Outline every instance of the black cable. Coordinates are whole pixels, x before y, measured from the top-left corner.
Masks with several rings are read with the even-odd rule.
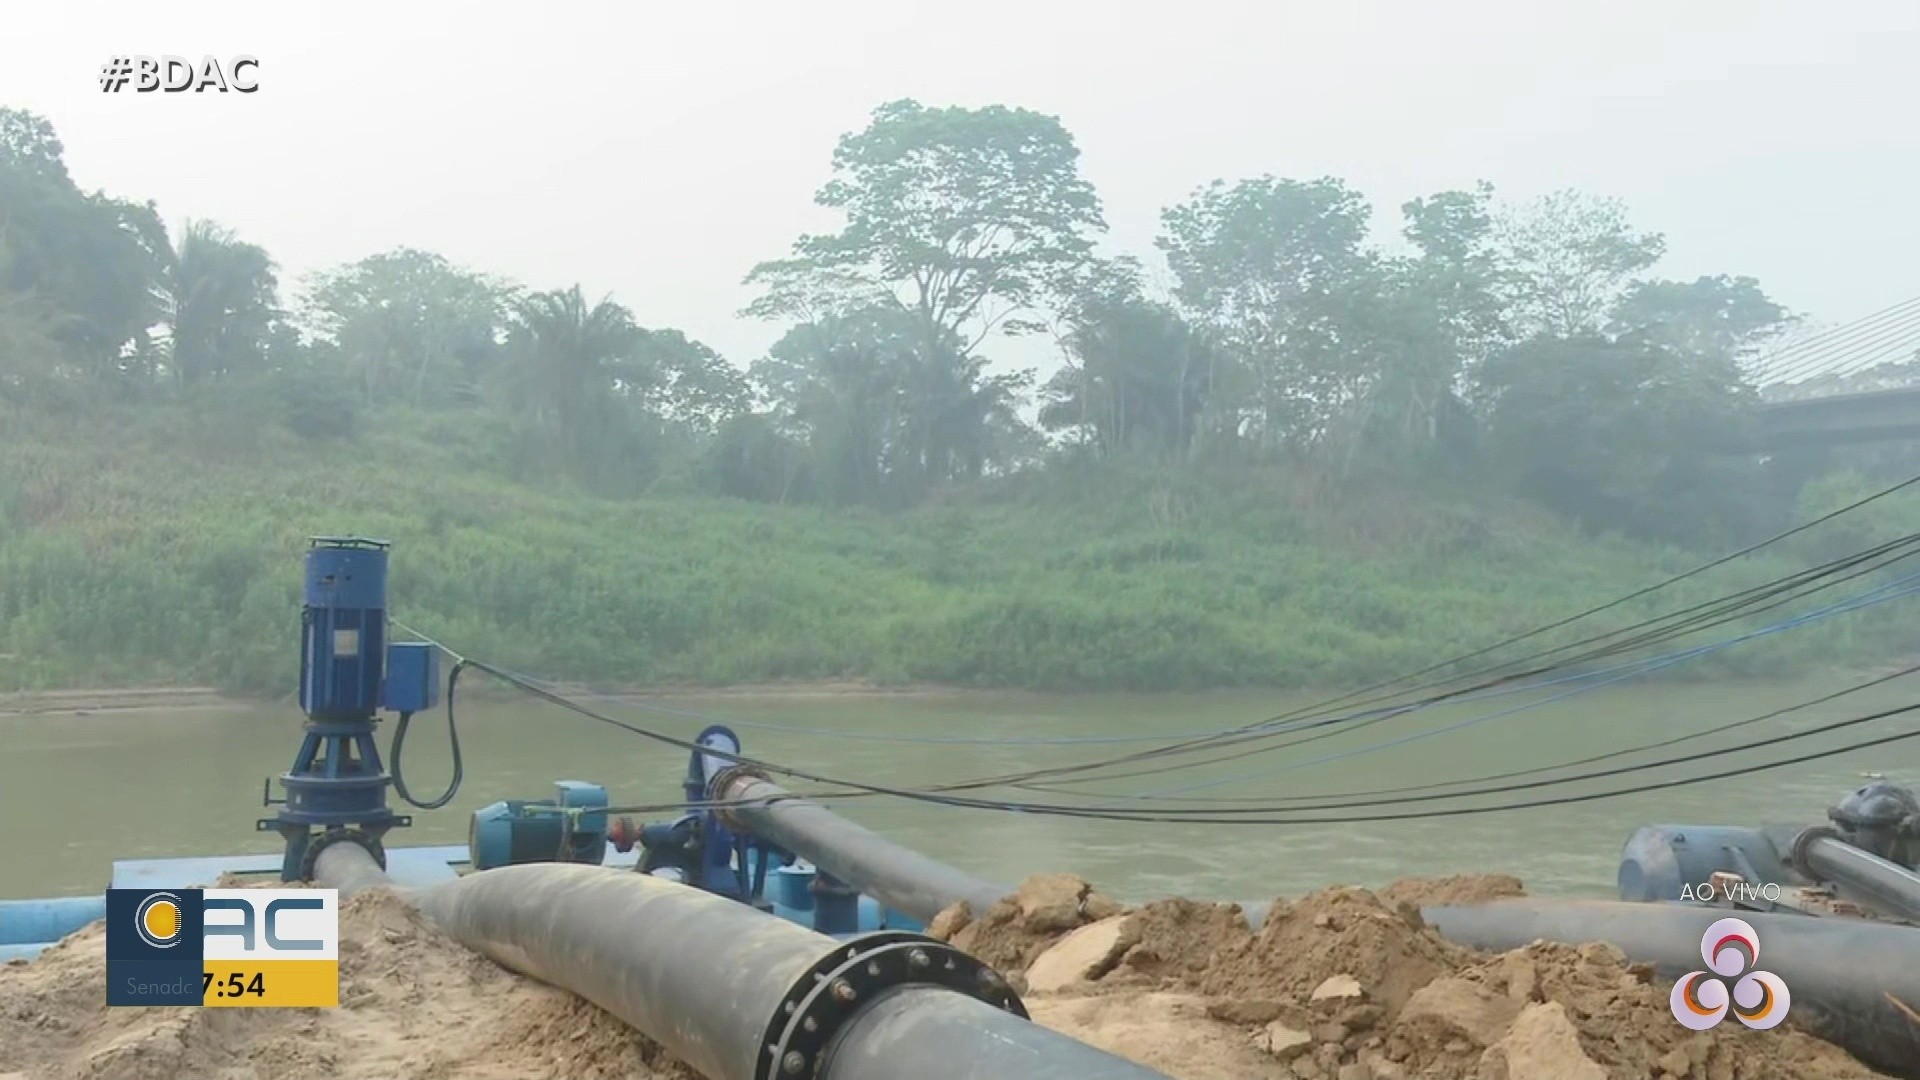
[[[1108,766],[1227,744],[1248,733],[1261,736],[1274,734],[1261,731],[1277,723],[1323,714],[1326,709],[1338,705],[1360,705],[1389,700],[1420,690],[1440,686],[1479,674],[1493,673],[1516,664],[1538,660],[1566,650],[1655,624],[1704,606],[1728,601],[1727,597],[1718,598],[1675,612],[1513,660],[1486,666],[1469,673],[1428,681],[1395,693],[1364,697],[1368,692],[1443,669],[1463,660],[1477,657],[1507,645],[1536,636],[1641,596],[1752,551],[1919,482],[1919,475],[1742,550],[1613,601],[1477,651],[1396,679],[1387,680],[1223,733],[1214,733],[1142,751],[1135,751],[1080,765],[1041,771],[1044,776],[1087,771]],[[1519,672],[1428,698],[1421,704],[1427,704],[1561,668],[1577,662],[1576,658],[1528,671]],[[1775,585],[1788,579],[1778,579],[1736,594],[1733,598]],[[1800,574],[1817,574],[1821,567]]]
[[[1023,784],[1046,777],[1070,776],[1126,764],[1157,760],[1272,739],[1341,724],[1348,730],[1371,725],[1455,698],[1617,654],[1629,646],[1659,641],[1734,621],[1878,570],[1920,552],[1920,532],[1886,542],[1865,551],[1638,623],[1525,657],[1507,664],[1539,659],[1567,649],[1690,614],[1694,617],[1670,627],[1524,671],[1509,673],[1404,704],[1328,717],[1311,705],[1274,717],[1268,721],[1095,761],[998,777],[1002,785]],[[1814,583],[1822,577],[1902,548],[1915,547],[1880,564],[1761,607],[1752,606],[1783,591]],[[1214,758],[1055,782],[1060,783],[1089,783],[1158,774],[1223,760]],[[1302,739],[1294,739],[1265,749],[1287,748],[1339,733],[1329,732]],[[1353,705],[1395,700],[1401,693],[1365,698]],[[1314,721],[1276,730],[1261,730],[1276,723]],[[1498,671],[1505,663],[1470,674]],[[1431,685],[1444,685],[1451,680],[1440,680]],[[1701,612],[1719,605],[1721,610]]]
[[[1284,808],[1289,812],[1349,809],[1377,805],[1402,805],[1506,793],[1576,783],[1693,762],[1753,750],[1823,734],[1919,709],[1920,705],[1909,705],[1743,743],[1643,763],[1617,766],[1569,776],[1505,784],[1467,791],[1432,793],[1381,798],[1355,798],[1363,793],[1353,793],[1347,797],[1354,801],[1336,801]],[[1239,815],[1271,812],[1279,808],[1272,803],[1250,808],[1210,808],[1190,812],[1197,814],[1214,813]],[[1092,808],[1110,809],[1102,804]],[[1129,807],[1112,807],[1124,811]]]
[[[452,774],[446,790],[435,799],[422,802],[411,795],[405,782],[401,758],[403,746],[412,716],[412,712],[401,712],[390,747],[391,775],[395,792],[408,804],[423,810],[438,809],[447,805],[456,795],[463,781],[463,763],[455,719],[455,696],[457,681],[467,661],[457,660],[448,675],[445,697],[445,709],[452,766]]]
[[[1067,808],[1050,808],[1045,811],[1031,804],[952,798],[949,793],[1004,785],[1067,772],[1084,771],[1126,761],[1142,759],[1140,753],[1058,769],[1035,770],[1009,777],[989,777],[917,791],[856,782],[703,747],[697,747],[695,743],[623,721],[588,708],[527,681],[510,672],[460,656],[444,645],[418,634],[457,660],[456,675],[459,667],[470,664],[532,695],[587,717],[655,741],[687,750],[699,749],[731,762],[756,766],[772,773],[849,789],[846,793],[822,793],[813,797],[849,797],[855,794],[880,794],[950,805],[972,805],[1001,808],[1023,812],[1067,812]],[[1731,554],[1723,556],[1604,604],[1600,604],[1547,625],[1454,659],[1408,675],[1374,684],[1378,688],[1436,671],[1466,659],[1482,656],[1503,646],[1528,639],[1617,606],[1708,570],[1814,527],[1831,519],[1920,482],[1919,474],[1821,516],[1774,535]],[[1733,602],[1750,603],[1739,598],[1757,595],[1768,598],[1780,591],[1817,578],[1824,568],[1817,567],[1775,581],[1701,604],[1598,636],[1603,638],[1673,619],[1690,611],[1710,609],[1708,613],[1725,619],[1727,610],[1738,606]],[[1851,565],[1878,552],[1891,551],[1903,538],[1846,558],[1830,562],[1827,566]],[[1216,736],[1181,741],[1145,754],[1150,755],[1177,751],[1186,746],[1204,746],[1216,742]],[[1259,733],[1259,725],[1248,725],[1237,730],[1239,734],[1256,733],[1261,737],[1270,737],[1272,733]],[[1365,692],[1364,688],[1328,701],[1335,703]],[[452,689],[449,685],[449,723],[452,736]],[[1616,642],[1601,651],[1616,650],[1625,647]],[[1677,632],[1671,627],[1653,634]],[[1563,651],[1564,647],[1549,652]],[[1294,715],[1307,710],[1296,710]]]
[[[893,796],[938,804],[1012,809],[1036,813],[1032,804],[1018,804],[952,797],[951,793],[1006,785],[1046,775],[1054,770],[1037,770],[1009,778],[991,777],[937,786],[923,790],[910,790],[857,782],[697,745],[693,742],[627,722],[589,708],[528,681],[514,673],[460,655],[443,644],[395,620],[397,625],[434,645],[456,660],[456,669],[470,665],[536,697],[586,717],[655,741],[689,751],[696,749],[731,762],[758,767],[774,774],[850,789],[839,793],[814,793],[809,797],[852,797],[857,794]],[[1860,554],[1834,563],[1843,563],[1860,558]],[[1895,541],[1868,551],[1887,549]],[[1789,577],[1802,577],[1811,572],[1805,571]],[[1905,483],[1920,482],[1918,475]]]
[[[1598,792],[1486,806],[1325,818],[1270,817],[1266,818],[1098,813],[1085,813],[1076,809],[1057,811],[1031,806],[1014,806],[1009,808],[1049,816],[1092,817],[1116,821],[1201,824],[1315,825],[1348,824],[1462,816],[1583,803],[1751,775],[1855,751],[1920,737],[1918,729],[1751,766]],[[1877,719],[1920,710],[1918,703],[1860,719]]]
[[[1335,793],[1322,792],[1302,795],[1270,796],[1277,803],[1291,804],[1302,803],[1297,809],[1315,809],[1317,801],[1334,798],[1394,796],[1537,775],[1656,750],[1756,724],[1834,700],[1920,671],[1920,665],[1915,665],[1766,713],[1655,741],[1551,764],[1426,784]],[[1154,802],[1227,804],[1244,803],[1246,797],[1164,795],[1150,797]],[[1483,789],[1453,792],[1458,797],[1489,793]],[[1091,796],[1095,793],[1064,792]]]
[[[898,789],[842,781],[709,748],[608,717],[481,662],[459,657],[461,664],[471,665],[538,697],[643,737],[747,764],[759,765],[771,771],[850,788],[856,793],[881,794],[940,805],[1031,814],[1139,822],[1204,824],[1321,825],[1468,815],[1571,804],[1690,785],[1762,772],[1920,736],[1920,729],[1789,758],[1703,775],[1677,778],[1613,790],[1496,805],[1341,817],[1260,817],[1229,815],[1220,810],[1142,812],[1126,808],[1085,807],[965,798],[927,790]],[[1714,753],[1729,753],[1920,710],[1920,705],[1910,705],[1831,724],[1820,729],[1768,739]],[[1253,807],[1246,813],[1267,813],[1276,807]],[[699,807],[733,805],[725,801],[709,801]],[[795,792],[799,798],[822,798]]]
[[[1274,740],[1267,745],[1218,756],[1168,763],[1125,771],[1039,783],[1009,782],[1009,786],[1038,790],[1164,774],[1296,747],[1372,726],[1465,695],[1623,651],[1609,648],[1574,660],[1503,677],[1417,701],[1357,714],[1352,713],[1320,718],[1298,718],[1302,722],[1279,731],[1239,734],[1220,738],[1217,742],[1193,745],[1171,753],[1139,752],[1144,760],[1181,756],[1210,749]],[[1662,641],[1768,611],[1882,569],[1920,553],[1920,546],[1887,560],[1763,606],[1746,608],[1701,624],[1648,636],[1633,644]],[[1880,555],[1895,545],[1908,546],[1920,544],[1920,534],[1913,534],[1871,550]],[[1304,732],[1314,733],[1300,738],[1284,738]],[[1836,561],[1853,563],[1858,556]]]

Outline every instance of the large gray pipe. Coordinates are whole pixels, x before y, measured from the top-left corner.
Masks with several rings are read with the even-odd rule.
[[[1740,912],[1736,915],[1754,927],[1760,943],[1758,968],[1779,975],[1791,993],[1791,1015],[1805,1028],[1847,1049],[1866,1062],[1900,1077],[1920,1077],[1920,1027],[1899,1006],[1920,1009],[1920,929],[1848,919],[1830,919],[1791,914]],[[1570,943],[1607,942],[1621,949],[1630,960],[1652,964],[1668,980],[1705,967],[1700,941],[1708,926],[1730,914],[1727,910],[1686,905],[1596,901],[1504,900],[1478,905],[1422,908],[1422,916],[1448,939],[1483,950],[1506,951],[1541,939]]]
[[[1783,977],[1793,995],[1793,1012],[1812,1030],[1895,1075],[1920,1076],[1920,1029],[1888,997],[1920,1010],[1920,929],[1804,916],[1742,913],[1762,937],[1764,969]],[[982,910],[1007,891],[887,841],[747,771],[735,769],[716,777],[712,799],[748,800],[751,805],[728,808],[741,827],[805,857],[838,878],[908,914],[937,911],[961,899]],[[1440,934],[1456,942],[1489,951],[1506,951],[1541,939],[1572,943],[1609,941],[1635,960],[1652,963],[1668,979],[1703,967],[1699,939],[1707,926],[1728,914],[1720,909],[1642,903],[1521,900],[1474,906],[1425,908],[1421,912]],[[1901,896],[1897,879],[1867,861],[1874,857],[1858,850],[1834,851],[1821,847],[1825,865],[1856,883],[1878,881],[1877,895]],[[1263,920],[1268,904],[1242,905],[1254,927]]]
[[[816,802],[805,800],[747,769],[735,767],[715,775],[708,798],[730,804],[724,814],[735,827],[800,856],[830,876],[855,887],[889,908],[925,922],[956,901],[966,901],[977,916],[1013,890],[974,876],[895,843],[836,814]]]
[[[1920,875],[1897,864],[1847,843],[1820,830],[1809,830],[1795,843],[1794,862],[1802,872],[1816,880],[1833,883],[1871,907],[1908,920],[1920,921]]]
[[[962,953],[913,935],[884,933],[841,942],[716,895],[647,875],[579,865],[531,864],[496,868],[420,889],[396,890],[450,936],[510,969],[574,992],[634,1027],[711,1080],[876,1080],[910,1075],[925,1080],[1169,1080],[1164,1075],[1029,1022],[1000,978]],[[336,843],[315,859],[315,881],[348,893],[387,882],[364,849]]]

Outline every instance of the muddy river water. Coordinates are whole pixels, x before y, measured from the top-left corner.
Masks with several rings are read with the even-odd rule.
[[[1425,819],[1276,825],[1124,822],[946,807],[883,797],[845,801],[841,812],[901,842],[990,878],[1013,881],[1033,871],[1073,870],[1125,899],[1166,894],[1255,900],[1335,882],[1376,883],[1404,875],[1472,871],[1516,873],[1538,894],[1610,895],[1621,842],[1641,822],[1750,823],[1821,820],[1828,805],[1869,771],[1920,781],[1920,739],[1729,780],[1603,800],[1499,813]],[[113,859],[274,851],[278,837],[255,832],[263,778],[286,769],[299,742],[300,715],[292,704],[0,715],[0,898],[92,892],[105,886]],[[1267,693],[1106,696],[960,693],[731,694],[593,702],[626,720],[689,738],[709,721],[735,721],[749,753],[834,775],[908,788],[1134,752],[1170,739],[1252,723],[1320,699],[1310,695]],[[1393,789],[1547,765],[1752,717],[1862,679],[1836,673],[1792,682],[1662,684],[1612,687],[1551,702],[1516,695],[1427,710],[1289,747],[1240,746],[1229,760],[1090,785],[1110,797],[1148,793],[1185,800],[1152,805],[1198,808],[1217,798],[1277,799]],[[464,842],[470,811],[495,799],[548,797],[555,778],[604,782],[618,804],[666,803],[678,797],[684,754],[541,703],[500,696],[460,703],[466,785],[449,808],[415,814],[416,826],[389,837],[389,845]],[[1663,752],[1703,750],[1920,700],[1917,676]],[[1913,728],[1911,714],[1762,751],[1527,795],[1574,793],[1720,769]],[[444,726],[440,715],[416,719],[405,762],[415,795],[436,792],[448,773]],[[1337,812],[1344,817],[1460,804],[1417,803]],[[999,792],[1002,797],[1061,802],[1062,793]]]

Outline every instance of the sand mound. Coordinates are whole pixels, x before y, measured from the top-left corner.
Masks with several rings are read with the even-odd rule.
[[[1422,923],[1409,905],[1513,894],[1513,879],[1481,878],[1398,883],[1379,892],[1338,887],[1275,906],[1257,934],[1234,906],[1171,899],[1125,910],[1076,877],[1046,874],[975,919],[962,907],[943,913],[933,929],[1025,985],[1031,1014],[1041,1023],[1184,1080],[1861,1080],[1878,1076],[1834,1047],[1792,1030],[1754,1032],[1730,1023],[1698,1035],[1681,1028],[1668,1013],[1667,987],[1608,947],[1537,944],[1497,956],[1448,944]],[[0,1080],[167,1080],[188,1076],[213,1080],[501,1080],[551,1077],[569,1080],[692,1080],[693,1074],[613,1018],[570,995],[512,974],[445,938],[387,892],[355,896],[342,905],[341,1009],[104,1009],[104,933],[96,924],[48,950],[37,961],[0,967]]]
[[[1002,899],[977,917],[962,903],[939,914],[928,928],[929,935],[946,940],[1004,973],[1018,990],[1025,990],[1025,970],[1038,954],[1065,934],[1083,925],[1120,913],[1122,905],[1094,891],[1086,881],[1069,874],[1044,874],[1026,879],[1012,895]]]
[[[1375,892],[1380,901],[1390,908],[1397,909],[1403,905],[1416,907],[1473,904],[1525,896],[1525,890],[1520,879],[1507,875],[1480,875],[1458,875],[1435,878],[1404,878],[1389,884]]]
[[[1541,943],[1495,957],[1445,942],[1421,921],[1413,906],[1517,896],[1520,884],[1512,878],[1477,877],[1400,882],[1379,892],[1340,887],[1274,905],[1259,933],[1249,933],[1232,907],[1162,900],[1056,938],[1057,954],[1029,928],[1019,930],[1020,947],[995,956],[1031,956],[1036,978],[1027,1004],[1043,1023],[1186,1080],[1233,1076],[1341,1080],[1852,1080],[1880,1076],[1835,1047],[1792,1030],[1752,1031],[1731,1023],[1705,1033],[1690,1033],[1670,1017],[1666,986],[1608,946],[1573,947]],[[993,951],[1000,926],[982,928],[975,939]]]
[[[684,1080],[695,1076],[606,1013],[572,996],[506,971],[440,935],[390,893],[370,891],[348,899],[341,910],[341,1009],[105,1009],[104,932],[98,923],[50,948],[34,961],[0,967],[0,1073],[49,1080],[298,1080],[309,1077],[347,1080],[561,1078],[568,1080]]]

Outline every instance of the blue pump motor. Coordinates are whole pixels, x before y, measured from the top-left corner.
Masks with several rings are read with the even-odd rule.
[[[530,862],[573,862],[597,865],[604,861],[607,842],[607,791],[603,785],[577,781],[557,781],[557,798],[550,800],[504,800],[474,811],[469,836],[470,861],[474,871]]]
[[[1785,826],[1747,827],[1661,824],[1639,827],[1626,842],[1618,872],[1619,894],[1622,900],[1640,902],[1679,902],[1690,889],[1697,892],[1718,873],[1733,873],[1756,885],[1796,883],[1799,879],[1785,855],[1797,830]]]
[[[304,581],[304,627],[301,670],[301,706],[309,717],[317,721],[352,722],[370,720],[379,704],[384,672],[386,591],[388,548],[384,542],[360,538],[316,537],[306,559]]]

